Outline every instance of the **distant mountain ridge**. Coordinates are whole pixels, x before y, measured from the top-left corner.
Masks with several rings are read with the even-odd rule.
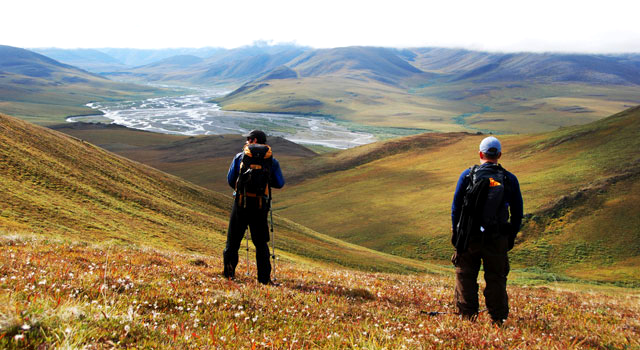
[[[98,73],[119,70],[128,68],[125,64],[113,57],[101,51],[94,49],[69,49],[47,48],[37,48],[31,50],[33,51],[67,64],[87,70],[91,72]]]
[[[0,45],[0,71],[6,73],[11,73],[30,77],[43,78],[50,77],[55,73],[63,71],[76,74],[80,78],[89,74],[95,78],[104,79],[104,78],[95,74],[82,70],[70,65],[62,63],[43,55],[31,51],[9,46]]]
[[[315,77],[334,74],[343,71],[363,71],[365,76],[386,83],[392,83],[398,79],[405,78],[415,74],[425,73],[413,66],[395,54],[393,50],[384,48],[368,47],[346,47],[341,48],[316,50],[299,57],[292,61],[289,65],[292,69],[298,71],[301,77]]]
[[[144,49],[122,48],[102,48],[96,49],[116,59],[129,67],[136,67],[157,62],[161,60],[169,58],[173,56],[188,55],[200,57],[202,58],[209,57],[224,50],[224,49],[213,47],[205,47],[203,48],[180,48],[158,49]]]
[[[95,65],[109,65],[113,68],[121,68],[120,73],[127,71],[139,75],[147,74],[158,80],[177,78],[196,83],[203,83],[223,79],[246,83],[281,66],[286,66],[298,73],[300,77],[322,76],[348,70],[364,70],[369,72],[368,77],[387,83],[394,83],[413,74],[428,73],[443,75],[450,81],[471,80],[482,82],[533,80],[548,82],[566,82],[571,81],[608,84],[640,84],[640,55],[634,54],[618,55],[543,53],[497,53],[441,48],[417,48],[397,49],[378,47],[343,47],[327,49],[314,49],[292,45],[281,45],[269,46],[254,45],[229,50],[220,48],[180,49],[161,49],[153,50],[108,48],[100,49],[66,49],[46,48],[33,50],[60,61],[85,68]],[[154,68],[165,73],[165,78],[153,73]],[[188,67],[192,69],[183,72],[175,71]]]
[[[371,127],[377,132],[381,128],[398,127],[417,130],[512,133],[549,131],[561,126],[587,123],[640,103],[640,55],[594,55],[473,52],[459,49],[425,48],[398,49],[374,47],[347,47],[328,49],[316,49],[291,45],[255,45],[236,49],[114,50],[121,55],[158,57],[152,64],[102,74],[113,79],[146,84],[150,82],[171,85],[195,85],[232,91],[228,95],[214,100],[224,109],[253,112],[288,113],[324,116]],[[6,94],[14,94],[32,82],[28,79],[15,79],[15,88],[6,90]],[[47,79],[47,84],[82,82],[77,77],[64,80]],[[16,109],[3,109],[9,113],[22,116],[26,113]],[[86,109],[68,115],[89,113]]]
[[[489,63],[454,77],[454,81],[467,79],[482,83],[487,82],[508,81],[506,82],[523,81],[558,82],[580,82],[602,84],[624,85],[629,84],[640,85],[640,71],[636,65],[638,62],[629,61],[615,57],[600,55],[572,55],[550,54],[509,54],[492,59]]]
[[[69,115],[83,115],[100,113],[84,105],[90,102],[107,98],[116,99],[121,99],[133,96],[151,96],[159,90],[150,87],[114,82],[101,75],[95,74],[73,66],[59,62],[46,56],[24,49],[7,46],[0,46],[0,111],[27,118],[35,122],[44,123],[59,122]]]

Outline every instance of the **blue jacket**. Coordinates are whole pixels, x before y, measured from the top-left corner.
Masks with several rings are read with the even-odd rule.
[[[508,179],[508,185],[505,189],[505,205],[509,207],[510,219],[512,230],[511,234],[515,236],[519,230],[521,225],[523,214],[523,201],[517,177],[508,171],[505,171]],[[459,177],[454,195],[451,209],[452,227],[454,231],[460,216],[460,212],[463,205],[465,192],[470,180],[468,176],[470,172],[470,169],[466,169]],[[489,165],[486,163],[479,166]]]
[[[241,159],[242,161],[243,152],[239,152],[234,158],[231,163],[227,176],[228,184],[235,190],[237,179],[239,175]],[[274,157],[272,160],[271,177],[271,181],[270,186],[273,188],[281,188],[284,186],[285,182],[279,163]]]

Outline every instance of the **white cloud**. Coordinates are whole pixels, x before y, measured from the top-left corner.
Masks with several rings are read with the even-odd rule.
[[[20,1],[6,1],[0,7],[3,13],[3,27],[12,29],[0,31],[0,44],[22,47],[130,47],[146,48],[219,46],[229,48],[250,44],[255,41],[292,42],[317,47],[332,47],[354,45],[393,46],[397,47],[428,46],[462,47],[498,51],[548,51],[619,52],[640,51],[640,29],[634,18],[640,7],[636,2],[619,0],[599,1],[554,0],[526,1],[511,0],[483,1],[411,1],[405,0],[371,1],[328,0],[324,1],[286,0],[203,1],[185,0],[170,3],[134,0],[91,1],[65,0],[24,0]]]

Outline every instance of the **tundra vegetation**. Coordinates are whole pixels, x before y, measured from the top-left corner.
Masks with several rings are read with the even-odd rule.
[[[286,262],[278,264],[276,274],[281,287],[260,286],[254,281],[255,265],[249,267],[249,277],[239,273],[236,281],[225,280],[220,273],[221,259],[214,256],[171,252],[139,247],[85,243],[12,233],[0,237],[0,346],[7,349],[74,348],[95,348],[278,349],[457,349],[480,348],[511,349],[632,349],[640,347],[640,296],[635,292],[594,288],[509,286],[511,316],[502,327],[493,326],[484,312],[476,322],[465,321],[453,314],[451,287],[454,281],[450,275],[424,274],[401,275],[293,264]],[[429,316],[421,311],[438,311],[444,314]],[[245,271],[246,265],[240,264],[238,272]]]

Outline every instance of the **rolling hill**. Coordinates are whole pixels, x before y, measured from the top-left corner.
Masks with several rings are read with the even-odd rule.
[[[313,77],[337,74],[350,76],[357,80],[359,72],[362,76],[384,83],[393,84],[399,84],[403,79],[424,73],[395,54],[394,50],[372,47],[344,47],[341,48],[316,50],[299,57],[292,61],[289,66],[298,72],[301,77]]]
[[[109,72],[108,76],[131,79],[135,81],[145,81],[203,86],[220,85],[238,86],[243,82],[254,79],[290,61],[309,49],[288,45],[279,45],[277,46],[250,46],[229,50],[217,50],[208,56],[194,55],[177,55],[165,58],[136,67],[119,71]]]
[[[158,93],[168,93],[146,86],[117,83],[100,76],[59,62],[42,55],[23,49],[7,46],[0,46],[0,112],[15,115],[33,122],[44,124],[61,123],[67,116],[76,115],[97,114],[95,110],[85,106],[88,102],[109,99],[127,99],[151,97]]]
[[[231,201],[231,197],[210,191],[144,165],[117,156],[87,142],[4,115],[0,115],[0,229],[6,233],[18,232],[90,242],[110,242],[129,246],[152,247],[185,252],[219,255],[223,248]],[[430,268],[425,264],[380,253],[322,235],[276,215],[274,223],[277,236],[277,247],[281,258],[298,262],[335,264],[368,270],[405,271],[423,271]]]
[[[265,112],[319,114],[373,127],[400,127],[447,132],[452,131],[519,133],[550,131],[558,127],[589,123],[640,103],[640,72],[637,56],[537,54],[506,54],[475,52],[463,50],[422,48],[401,50],[369,47],[349,47],[309,51],[286,64],[287,74],[283,76],[284,67],[277,67],[279,71],[248,82],[226,96],[215,100],[226,109]]]
[[[230,189],[226,180],[226,176],[231,160],[241,149],[245,141],[243,137],[239,135],[186,136],[162,134],[132,129],[113,124],[68,123],[50,126],[50,128],[92,143],[112,152],[182,178],[211,190],[229,194]],[[273,148],[275,157],[281,162],[288,164],[297,164],[300,160],[315,156],[314,152],[302,146],[279,137],[269,137],[269,143]],[[284,169],[285,180],[289,181],[289,169]]]
[[[608,85],[606,84],[636,85],[640,84],[640,59],[633,55],[597,55],[575,54],[541,53],[494,53],[480,52],[457,49],[420,48],[409,51],[411,55],[404,53],[407,60],[422,70],[447,75],[448,81],[471,80],[476,83],[515,82],[519,81],[548,83],[557,82],[569,82]]]
[[[551,131],[559,127],[587,124],[640,103],[640,59],[635,54],[619,55],[494,53],[442,48],[421,48],[399,49],[368,47],[348,47],[316,50],[292,45],[255,45],[231,50],[217,49],[134,50],[130,49],[99,49],[123,62],[128,58],[142,58],[146,65],[110,72],[108,76],[134,82],[152,82],[175,85],[194,85],[230,89],[231,93],[214,101],[227,110],[321,115],[384,137],[425,131],[448,132],[461,131],[506,134]]]
[[[500,81],[512,82],[516,81],[567,82],[576,82],[596,84],[638,85],[640,81],[640,73],[635,65],[629,65],[614,57],[600,56],[543,54],[514,54],[512,55],[505,55],[492,62],[469,71],[453,78],[454,81],[467,79],[480,83],[488,83]]]
[[[407,93],[407,86],[416,81],[424,82],[434,78],[435,74],[422,72],[395,54],[395,50],[383,48],[363,47],[340,48],[310,51],[292,60],[283,67],[278,67],[255,80],[248,82],[224,97],[215,99],[224,109],[249,111],[323,115],[354,123],[360,127],[366,124],[371,132],[383,134],[392,128],[418,129],[413,133],[428,130],[455,131],[464,130],[464,127],[455,124],[452,118],[468,110],[455,110],[450,103],[443,104],[432,98],[414,95]]]
[[[639,284],[640,218],[638,205],[640,164],[640,106],[593,123],[543,134],[502,136],[504,155],[501,163],[519,177],[525,204],[526,222],[512,255],[515,266],[557,272],[574,277],[603,281]],[[298,183],[285,189],[279,196],[281,206],[278,213],[295,221],[303,222],[314,230],[354,243],[385,252],[418,259],[446,261],[450,255],[450,204],[457,179],[461,171],[477,162],[477,146],[484,135],[458,134],[423,134],[314,157],[292,169],[291,180]]]

